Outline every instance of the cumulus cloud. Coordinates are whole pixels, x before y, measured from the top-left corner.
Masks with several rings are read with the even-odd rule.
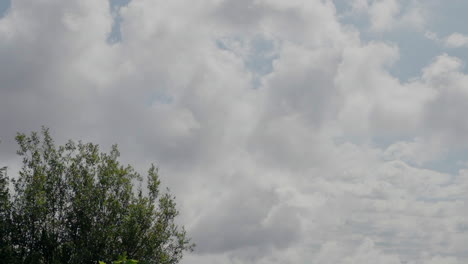
[[[459,48],[468,47],[468,36],[465,35],[457,32],[451,34],[444,38],[440,38],[436,33],[431,31],[427,31],[425,34],[426,38],[427,38],[436,42],[437,43],[441,44],[448,48]]]
[[[427,10],[419,1],[409,0],[354,0],[347,2],[350,8],[350,13],[346,15],[357,16],[364,16],[368,19],[370,31],[377,33],[391,32],[397,30],[404,30],[413,29],[420,30],[424,28],[427,18]]]
[[[0,111],[1,161],[14,161],[14,132],[36,130],[43,124],[49,127],[60,143],[69,138],[91,140],[105,147],[119,142],[124,161],[134,164],[142,171],[151,161],[160,165],[163,182],[175,192],[182,214],[180,219],[198,245],[196,251],[186,257],[183,263],[457,263],[467,262],[467,171],[462,169],[453,175],[425,166],[453,152],[466,150],[467,123],[460,116],[466,109],[468,77],[464,72],[462,59],[443,54],[432,59],[413,80],[401,81],[389,71],[401,57],[398,43],[378,40],[363,40],[360,35],[367,28],[343,26],[332,1],[226,0],[205,0],[196,2],[139,0],[113,10],[106,1],[12,1],[11,10],[0,20]],[[425,18],[417,1],[352,1],[353,12],[369,15],[371,31],[385,32],[424,25]],[[121,41],[108,42],[116,16],[119,12]],[[453,38],[452,43],[460,43],[465,40]]]
[[[370,15],[371,29],[377,31],[384,31],[390,29],[394,23],[395,17],[400,11],[399,1],[395,0],[384,0],[380,1],[375,1],[370,7],[369,13]]]
[[[446,38],[445,43],[446,46],[451,47],[457,48],[458,47],[468,47],[468,36],[458,33],[453,33]]]

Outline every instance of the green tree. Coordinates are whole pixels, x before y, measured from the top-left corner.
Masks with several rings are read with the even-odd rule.
[[[8,178],[6,172],[6,167],[1,167],[0,170],[0,246],[0,259],[6,263],[9,263],[13,261],[13,252],[11,240],[12,229],[11,216],[11,208],[9,190],[9,183]]]
[[[2,169],[2,178],[6,183],[0,182],[1,201],[2,211],[2,218],[5,211],[5,232],[5,244],[2,240],[2,249],[15,259],[10,263],[95,263],[102,261],[109,263],[123,254],[131,259],[138,259],[140,264],[151,263],[171,264],[179,262],[184,252],[194,248],[183,227],[176,225],[175,220],[178,214],[174,198],[169,192],[160,193],[160,182],[157,168],[152,164],[147,175],[146,188],[142,189],[143,178],[129,165],[124,167],[118,160],[120,154],[116,145],[109,153],[101,153],[97,144],[70,141],[62,146],[56,147],[47,128],[43,128],[41,133],[32,132],[29,136],[19,133],[16,138],[19,145],[18,154],[23,158],[23,165],[17,179],[13,181],[14,191],[10,198],[8,191],[8,178]]]

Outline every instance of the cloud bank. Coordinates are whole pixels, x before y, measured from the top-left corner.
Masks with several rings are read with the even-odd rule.
[[[399,42],[386,41],[385,33],[411,29],[424,37],[426,13],[418,1],[353,1],[346,11],[348,15],[365,17],[369,25],[355,25],[344,22],[337,1],[308,0],[222,0],[184,1],[134,0],[116,7],[105,1],[13,0],[9,9],[0,20],[0,156],[2,161],[14,161],[15,146],[13,139],[15,132],[36,130],[42,125],[49,126],[59,143],[69,138],[89,140],[107,147],[114,142],[120,145],[124,160],[143,170],[152,161],[159,165],[164,183],[175,192],[184,223],[198,246],[195,252],[186,256],[183,263],[433,263],[466,263],[468,259],[468,169],[468,121],[462,115],[468,111],[468,79],[462,59],[444,52],[432,57],[415,78],[404,82],[390,72],[400,58]],[[464,36],[459,33],[445,39],[452,46],[466,46]],[[382,37],[363,39],[365,31]],[[116,29],[117,17],[120,37],[112,42]]]

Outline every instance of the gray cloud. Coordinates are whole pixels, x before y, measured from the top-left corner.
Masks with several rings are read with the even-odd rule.
[[[300,231],[300,224],[298,218],[298,212],[292,207],[280,205],[280,200],[274,192],[262,189],[253,189],[249,190],[244,187],[242,190],[237,190],[233,193],[223,194],[219,198],[218,205],[207,210],[206,216],[199,219],[195,230],[194,239],[208,242],[201,245],[199,249],[201,253],[212,252],[216,252],[235,251],[240,249],[253,247],[263,249],[267,249],[271,247],[279,248],[283,248],[287,247],[298,238]]]
[[[351,27],[341,22],[332,1],[284,1],[272,0],[250,1],[196,1],[188,7],[186,1],[135,0],[119,9],[121,19],[121,42],[109,43],[113,20],[108,3],[90,0],[64,2],[53,0],[38,2],[13,0],[11,9],[0,21],[0,156],[2,162],[14,162],[15,145],[13,139],[15,132],[37,130],[43,124],[49,127],[59,142],[71,138],[95,141],[106,148],[113,143],[120,143],[124,162],[134,163],[141,172],[153,161],[160,166],[164,184],[174,191],[182,213],[181,220],[198,245],[197,250],[185,258],[184,263],[465,263],[468,257],[464,251],[467,241],[466,170],[449,175],[426,167],[429,162],[440,159],[452,151],[466,151],[466,126],[460,116],[465,110],[467,76],[463,71],[461,59],[442,54],[427,65],[416,78],[406,81],[397,79],[390,71],[401,55],[398,44],[379,40],[366,41],[359,34],[368,29]],[[404,8],[375,26],[380,30],[403,30],[397,19],[414,14]],[[364,9],[383,1],[360,1]],[[420,20],[402,19],[409,24]]]

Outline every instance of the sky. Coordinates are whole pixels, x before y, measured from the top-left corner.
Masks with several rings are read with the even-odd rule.
[[[239,263],[390,264],[468,264],[468,120],[463,117],[468,111],[468,16],[468,2],[464,0],[233,0],[164,1],[156,0],[0,0],[0,165],[8,165],[10,174],[17,170],[20,161],[16,154],[15,133],[40,130],[42,125],[49,127],[58,145],[71,139],[96,142],[106,151],[115,143],[119,144],[123,163],[130,163],[143,173],[153,161],[160,168],[161,180],[175,194],[180,214],[179,220],[197,245],[195,252],[185,255],[182,264]]]

